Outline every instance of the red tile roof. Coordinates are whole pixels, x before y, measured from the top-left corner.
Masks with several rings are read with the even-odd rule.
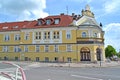
[[[0,23],[0,31],[6,31],[10,30],[14,31],[15,30],[19,30],[24,26],[28,24],[28,21],[23,21],[25,22],[10,22]]]
[[[41,19],[40,17],[40,20],[43,20],[44,24],[41,25],[38,25],[38,21],[34,20],[35,21],[30,21],[16,22],[10,22],[0,23],[0,31],[11,31],[23,29],[27,29],[30,28],[28,29],[33,28],[42,28],[57,27],[65,27],[69,26],[72,22],[73,21],[73,17],[68,15],[59,15],[55,16],[49,16],[45,18]],[[49,25],[45,24],[46,23],[46,19],[47,20],[50,19],[51,20],[51,24]],[[59,19],[60,20],[59,24],[54,24],[55,19]]]

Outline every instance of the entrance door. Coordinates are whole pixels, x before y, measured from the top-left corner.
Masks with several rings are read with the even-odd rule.
[[[20,59],[17,57],[15,57],[15,60],[18,61]]]
[[[47,57],[45,57],[45,62],[49,62],[49,58]]]
[[[85,47],[83,47],[83,49],[82,47],[80,51],[81,57],[81,61],[91,61],[90,52],[89,48]]]
[[[40,61],[39,57],[36,57],[36,62],[39,62]]]
[[[4,60],[8,60],[8,56],[7,58],[5,55]]]
[[[25,61],[29,61],[29,58],[27,57],[25,57]]]

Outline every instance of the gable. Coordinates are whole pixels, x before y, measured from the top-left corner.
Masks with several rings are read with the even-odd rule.
[[[78,21],[77,19],[76,24],[77,26],[82,25],[95,25],[99,26],[99,25],[94,18],[86,16],[81,17]]]

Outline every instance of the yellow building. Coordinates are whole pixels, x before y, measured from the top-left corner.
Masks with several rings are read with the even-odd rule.
[[[105,60],[104,45],[104,32],[102,29],[102,24],[99,25],[96,21],[94,17],[94,15],[91,11],[89,6],[87,5],[85,9],[86,10],[82,10],[82,15],[75,15],[74,13],[71,15],[66,15],[62,13],[62,14],[54,16],[49,16],[45,18],[41,18],[37,20],[32,21],[14,22],[10,22],[0,23],[0,60],[16,60],[33,61],[52,62],[75,62],[86,61],[90,61],[92,62],[101,60],[103,61]]]

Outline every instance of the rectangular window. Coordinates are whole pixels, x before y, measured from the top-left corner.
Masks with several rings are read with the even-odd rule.
[[[19,46],[14,46],[14,52],[19,52]]]
[[[4,41],[9,41],[10,39],[10,38],[9,34],[5,34],[4,37]]]
[[[45,52],[49,52],[49,46],[47,45],[45,45]]]
[[[8,52],[9,48],[8,46],[3,46],[3,52]]]
[[[28,46],[26,44],[24,47],[24,51],[27,52],[28,52]]]
[[[55,19],[55,24],[59,24],[60,20],[61,19]]]
[[[59,32],[57,32],[57,39],[59,39]]]
[[[25,34],[25,40],[29,40],[29,36],[30,34],[31,33],[27,32]]]
[[[49,18],[47,21],[46,19],[46,24],[49,25],[51,24],[51,20]]]
[[[69,39],[71,38],[71,31],[69,30],[70,31],[66,31],[66,38]]]
[[[55,45],[54,48],[55,52],[58,52],[58,45]]]
[[[72,50],[72,46],[71,45],[67,45],[67,52],[71,52]]]
[[[47,39],[47,32],[44,32],[44,39]]]
[[[40,50],[40,46],[38,45],[36,45],[36,52],[39,52]]]
[[[53,31],[53,38],[55,39],[59,39],[59,31],[55,31],[54,33]]]
[[[56,32],[53,33],[53,38],[56,39]]]
[[[48,39],[50,39],[50,32],[48,32]]]
[[[44,32],[44,39],[50,39],[50,32]]]
[[[20,40],[20,34],[15,34],[14,36],[14,40]]]
[[[41,39],[41,32],[36,32],[35,35],[35,39],[37,40]]]
[[[42,25],[42,21],[40,20],[38,20],[38,25]]]

